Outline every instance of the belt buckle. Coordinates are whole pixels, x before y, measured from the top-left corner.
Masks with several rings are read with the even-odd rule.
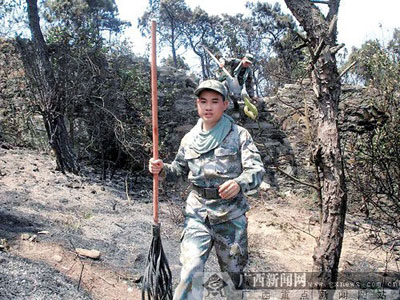
[[[219,198],[218,189],[216,188],[205,188],[204,190],[205,198],[210,199],[215,199]]]

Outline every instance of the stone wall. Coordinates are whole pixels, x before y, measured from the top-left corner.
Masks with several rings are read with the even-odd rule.
[[[282,191],[293,190],[310,190],[310,188],[296,182],[277,169],[277,168],[303,181],[315,184],[315,177],[314,166],[311,160],[311,154],[315,133],[313,123],[314,109],[313,94],[310,84],[287,84],[278,90],[277,95],[260,99],[258,104],[259,108],[259,117],[256,122],[248,118],[237,118],[230,109],[226,112],[236,118],[237,123],[248,129],[252,135],[261,153],[267,172],[264,181],[269,184],[275,189]],[[194,125],[198,118],[194,100],[195,98],[193,92],[198,82],[194,77],[187,76],[184,71],[180,71],[173,68],[161,68],[159,76],[160,128],[160,135],[165,134],[166,139],[162,147],[167,161],[171,161],[178,148],[181,139]],[[344,135],[347,131],[360,132],[369,130],[384,119],[384,115],[376,107],[372,106],[370,99],[374,96],[373,92],[361,87],[343,86],[340,106],[339,125]],[[164,88],[170,85],[174,88]]]

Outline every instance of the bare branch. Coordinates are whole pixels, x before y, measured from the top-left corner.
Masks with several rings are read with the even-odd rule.
[[[333,56],[334,55],[341,49],[346,45],[343,43],[341,44],[330,48],[330,52]]]
[[[314,53],[313,64],[317,61],[320,55],[322,50],[325,43],[324,39],[322,38],[319,44]]]
[[[340,73],[339,78],[339,79],[343,77],[351,68],[357,64],[357,61],[355,61],[347,67]]]
[[[294,48],[293,51],[296,51],[301,49],[307,47],[307,43],[304,43]]]
[[[328,35],[330,37],[334,31],[336,27],[338,18],[337,14],[335,14],[332,19],[329,26]]]

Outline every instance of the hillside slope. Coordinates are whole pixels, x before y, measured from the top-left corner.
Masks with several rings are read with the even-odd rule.
[[[120,173],[112,181],[102,182],[93,170],[86,170],[81,177],[61,174],[55,170],[54,158],[45,153],[15,148],[9,150],[1,149],[0,160],[0,233],[3,249],[0,253],[0,296],[13,295],[13,299],[22,299],[31,293],[37,299],[140,299],[140,291],[138,282],[145,266],[145,260],[151,240],[151,177],[135,178],[127,195],[124,176]],[[318,235],[318,219],[312,195],[296,194],[295,190],[283,193],[270,190],[250,199],[251,209],[249,213],[249,258],[248,271],[301,272],[312,271],[312,255],[315,242],[313,237]],[[395,271],[394,266],[380,250],[374,249],[365,242],[369,228],[355,217],[349,215],[341,262],[341,269],[355,271],[384,271],[386,266]],[[161,193],[160,217],[162,224],[162,239],[172,272],[175,286],[179,278],[179,241],[183,218],[181,212],[183,206],[182,195],[178,193],[171,193],[168,198],[164,188]],[[102,253],[99,260],[77,258],[75,248],[97,249]],[[208,271],[218,271],[214,253],[206,267]]]

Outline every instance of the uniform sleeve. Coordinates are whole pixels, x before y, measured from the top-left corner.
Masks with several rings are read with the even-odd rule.
[[[187,160],[184,159],[185,155],[185,149],[183,141],[182,141],[175,158],[173,162],[169,164],[164,164],[164,167],[160,175],[162,179],[164,179],[168,181],[176,181],[181,178],[185,180],[189,171]]]
[[[265,171],[263,163],[257,147],[256,147],[250,134],[247,130],[244,129],[239,132],[241,156],[242,167],[243,171],[240,176],[234,180],[240,185],[242,192],[246,192],[250,190],[257,189],[262,182]]]
[[[241,61],[240,59],[234,58],[224,58],[225,66],[228,66],[232,68],[233,67],[238,65]]]

